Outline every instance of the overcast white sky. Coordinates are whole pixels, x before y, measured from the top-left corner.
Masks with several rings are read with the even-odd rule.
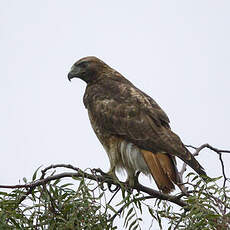
[[[0,115],[0,151],[1,155],[0,184],[14,184],[24,177],[29,178],[40,165],[46,166],[57,163],[71,163],[83,169],[88,167],[109,170],[109,162],[105,152],[91,129],[82,100],[86,84],[78,79],[68,83],[67,74],[72,64],[77,60],[85,56],[93,55],[100,58],[117,70],[157,101],[169,116],[173,130],[180,136],[184,143],[198,146],[206,142],[218,148],[230,149],[229,136],[230,125],[229,121],[230,113],[229,103],[230,95],[230,1],[199,0],[187,1],[126,1],[118,0],[114,1],[100,0],[96,1],[58,0],[21,1],[13,0],[2,0],[0,10]],[[204,151],[198,158],[210,176],[219,176],[221,172],[218,158],[214,152]],[[229,176],[230,156],[224,156],[226,167]]]

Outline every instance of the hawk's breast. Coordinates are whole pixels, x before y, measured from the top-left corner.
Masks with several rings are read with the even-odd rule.
[[[91,112],[88,109],[89,118],[94,131],[104,148],[109,158],[111,165],[113,165],[118,169],[127,169],[131,170],[135,173],[137,171],[139,171],[145,174],[149,174],[150,173],[147,165],[140,151],[140,148],[138,147],[134,144],[125,140],[121,137],[115,136],[117,135],[112,135],[105,130],[101,130],[97,125],[92,116]]]

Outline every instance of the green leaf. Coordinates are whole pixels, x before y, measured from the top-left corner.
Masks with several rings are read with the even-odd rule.
[[[123,200],[116,205],[117,206],[121,205],[121,204],[125,203],[127,203],[125,202],[129,200],[129,196],[127,195]]]
[[[53,184],[54,186],[58,184],[61,180],[60,179],[56,179]]]
[[[127,221],[130,214],[131,216],[132,211],[133,213],[134,208],[132,208],[134,207],[130,208],[126,216],[124,221],[124,225],[123,226],[127,225],[125,226],[127,226],[128,221]]]
[[[200,176],[197,175],[193,177],[191,181],[192,182],[198,178]]]
[[[32,181],[34,181],[36,179],[38,170],[43,166],[39,166],[34,173],[32,177]]]
[[[115,213],[117,213],[117,212],[110,204],[106,204],[107,209],[108,208]]]
[[[64,188],[69,186],[72,186],[74,184],[72,183],[66,183],[68,184],[64,184],[59,187]]]
[[[152,210],[153,209],[148,206],[148,210],[151,216],[155,219],[157,219],[155,215],[154,216],[154,211]]]
[[[134,225],[135,225],[138,220],[137,218],[136,220],[135,220],[130,224],[129,229],[130,230],[131,230]]]
[[[133,230],[136,230],[139,226],[139,224],[136,224],[138,225],[134,226]]]
[[[125,225],[126,229],[130,221],[136,214],[135,213],[131,215],[127,220],[126,227]]]

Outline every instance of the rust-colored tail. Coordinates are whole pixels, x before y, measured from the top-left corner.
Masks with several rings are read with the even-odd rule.
[[[144,150],[140,150],[150,171],[152,176],[154,179],[158,187],[161,191],[165,193],[169,193],[173,190],[175,189],[174,183],[176,184],[180,182],[178,177],[178,173],[175,164],[168,154],[161,153],[157,153],[153,154],[152,152]]]

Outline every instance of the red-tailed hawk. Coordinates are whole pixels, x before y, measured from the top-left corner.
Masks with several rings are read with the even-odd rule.
[[[115,170],[120,168],[126,170],[129,184],[133,187],[136,172],[141,172],[145,174],[151,174],[159,189],[165,193],[169,193],[175,188],[174,184],[180,185],[181,181],[176,165],[175,156],[179,157],[200,175],[206,175],[203,168],[194,157],[186,148],[177,135],[171,131],[169,124],[169,120],[166,114],[152,98],[140,90],[118,72],[96,57],[85,57],[76,62],[72,67],[67,79],[79,78],[87,83],[83,101],[88,113],[91,124],[97,136],[107,153],[110,161],[110,167],[109,174],[116,178]]]

